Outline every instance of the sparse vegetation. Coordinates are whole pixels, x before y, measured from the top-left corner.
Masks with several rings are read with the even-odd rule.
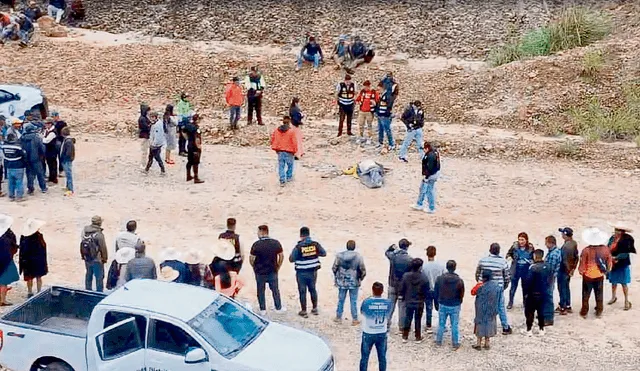
[[[582,7],[573,7],[563,11],[559,18],[550,22],[546,25],[528,32],[519,38],[513,38],[504,45],[492,51],[487,59],[492,66],[497,66],[528,57],[549,55],[564,50],[588,45],[606,36],[610,31],[610,19],[602,13]]]
[[[589,102],[583,107],[575,107],[569,110],[569,115],[575,124],[578,131],[587,141],[610,140],[630,140],[640,136],[640,82],[636,82],[628,85],[623,89],[625,101],[620,107],[614,108],[608,108],[603,106],[601,102],[597,97],[591,98]]]
[[[640,148],[640,135],[639,135],[635,137],[634,140],[635,143],[638,148]]]
[[[555,153],[556,157],[560,158],[571,159],[578,159],[582,158],[583,154],[582,155],[582,150],[577,144],[570,140],[566,140],[566,141],[562,143],[557,145],[555,149]]]
[[[582,76],[591,80],[595,80],[605,64],[605,52],[599,49],[589,51],[584,54],[582,62]]]

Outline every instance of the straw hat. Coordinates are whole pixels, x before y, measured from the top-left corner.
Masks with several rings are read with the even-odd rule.
[[[231,260],[235,255],[235,248],[233,244],[229,240],[225,239],[219,239],[212,245],[213,256],[218,257],[224,260]]]
[[[26,237],[35,234],[40,228],[46,224],[46,222],[39,220],[31,218],[29,218],[24,226],[21,234]]]
[[[180,252],[173,248],[168,247],[163,249],[160,253],[160,262],[167,261],[175,260],[178,261],[182,261],[182,257],[180,253]]]
[[[631,223],[629,223],[622,221],[617,221],[612,223],[610,222],[608,223],[609,225],[610,226],[617,230],[620,230],[631,233],[633,232],[633,230],[630,224]]]
[[[0,215],[0,236],[4,235],[5,232],[10,228],[13,223],[13,218],[7,215],[1,214]]]
[[[117,251],[115,255],[115,261],[119,264],[126,264],[130,261],[135,258],[135,249],[127,247],[126,248],[122,248]]]
[[[585,229],[582,233],[582,238],[583,242],[587,245],[594,246],[606,245],[609,239],[609,235],[597,228],[593,227]]]
[[[199,264],[203,262],[203,255],[199,250],[193,249],[189,249],[184,256],[184,263],[189,264]]]
[[[176,270],[168,266],[161,268],[159,280],[164,281],[171,282],[175,280],[179,277],[179,272]]]

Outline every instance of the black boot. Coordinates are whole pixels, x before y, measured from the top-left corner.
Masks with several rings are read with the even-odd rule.
[[[194,176],[193,179],[195,184],[199,184],[204,183],[204,180],[199,179],[198,173],[199,167],[199,165],[193,165]]]

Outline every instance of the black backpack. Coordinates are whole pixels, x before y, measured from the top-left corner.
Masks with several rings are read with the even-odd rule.
[[[89,262],[93,261],[98,257],[99,247],[95,237],[96,237],[96,233],[88,234],[85,233],[82,238],[81,245],[81,253],[84,260]]]

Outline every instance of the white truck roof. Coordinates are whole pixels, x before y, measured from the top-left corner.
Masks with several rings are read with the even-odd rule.
[[[137,310],[153,312],[173,317],[182,321],[188,322],[210,305],[220,295],[215,291],[197,286],[152,280],[141,279],[128,282],[123,286],[105,298],[100,304],[121,307],[126,307]]]

